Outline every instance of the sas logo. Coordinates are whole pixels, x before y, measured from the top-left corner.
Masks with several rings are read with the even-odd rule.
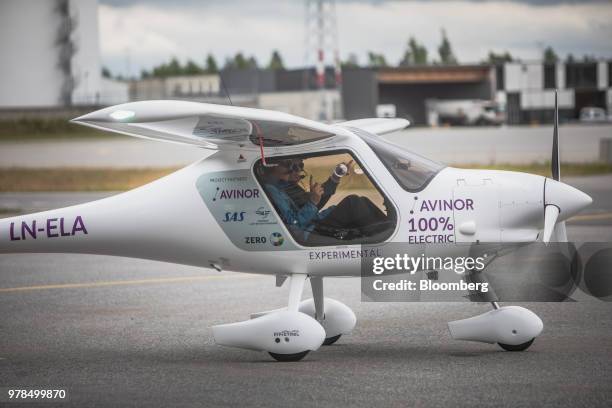
[[[240,222],[244,221],[244,217],[246,213],[245,211],[240,211],[242,212],[226,212],[224,217],[223,222]]]
[[[271,242],[273,246],[281,246],[284,242],[284,238],[281,233],[275,232],[270,235],[270,242]]]

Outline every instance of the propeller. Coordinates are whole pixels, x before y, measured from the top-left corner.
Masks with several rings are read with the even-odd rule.
[[[545,203],[544,225],[543,242],[548,244],[554,232],[557,232],[556,237],[558,239],[564,237],[565,239],[561,242],[567,242],[567,237],[565,224],[564,220],[557,225],[557,220],[560,213],[560,209],[557,205]],[[554,119],[553,138],[551,164],[551,172],[553,180],[560,181],[560,167],[558,125],[558,92],[555,88],[555,98]]]
[[[544,188],[544,228],[542,241],[547,244],[552,240],[555,242],[567,242],[567,236],[565,220],[577,213],[592,203],[591,197],[584,193],[566,184],[560,182],[560,168],[559,145],[558,122],[558,97],[557,90],[555,90],[555,101],[553,143],[551,163],[551,167],[552,179],[546,178]]]
[[[565,227],[564,221],[557,225],[557,221],[560,211],[558,207],[554,204],[550,204],[545,206],[544,220],[543,243],[549,243],[553,233],[557,227],[561,226]]]

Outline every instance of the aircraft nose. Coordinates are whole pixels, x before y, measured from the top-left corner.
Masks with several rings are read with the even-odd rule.
[[[592,198],[583,192],[567,184],[547,178],[545,182],[545,193],[544,197],[545,201],[545,205],[553,205],[559,208],[559,220],[565,220],[581,211],[592,203]]]

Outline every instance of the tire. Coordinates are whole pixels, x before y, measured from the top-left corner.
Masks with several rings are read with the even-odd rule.
[[[335,336],[326,338],[322,344],[322,345],[327,346],[334,344],[341,336],[341,334]]]
[[[274,358],[276,360],[280,362],[296,362],[301,360],[308,354],[310,350],[307,350],[302,352],[291,354],[281,354],[269,352],[270,356]]]
[[[512,345],[500,343],[498,343],[499,346],[504,349],[504,350],[513,352],[520,351],[524,351],[530,347],[533,342],[534,342],[535,338],[532,339],[524,343],[516,345]]]
[[[484,118],[480,117],[475,121],[475,125],[480,127],[488,125],[488,123]]]

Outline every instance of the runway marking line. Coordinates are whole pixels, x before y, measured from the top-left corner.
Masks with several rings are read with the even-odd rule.
[[[195,281],[217,280],[228,279],[243,279],[264,276],[266,275],[261,275],[240,273],[240,275],[206,276],[195,276],[168,278],[159,278],[132,280],[107,281],[76,283],[42,285],[8,288],[0,288],[0,293],[16,292],[40,290],[55,289],[87,288],[98,287],[119,286],[158,283],[175,283]]]

